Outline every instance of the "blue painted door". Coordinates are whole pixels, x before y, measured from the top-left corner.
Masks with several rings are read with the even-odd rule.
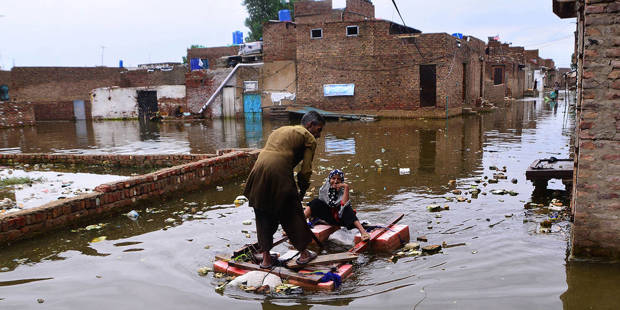
[[[247,113],[260,113],[262,112],[261,105],[261,99],[260,94],[244,94],[244,112]]]

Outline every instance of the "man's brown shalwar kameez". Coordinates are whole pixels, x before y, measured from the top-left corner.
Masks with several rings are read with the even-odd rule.
[[[276,130],[270,135],[253,168],[247,180],[244,195],[248,198],[250,206],[255,210],[258,242],[263,252],[271,249],[273,245],[273,236],[280,223],[295,248],[299,251],[303,251],[312,240],[312,233],[305,221],[301,201],[309,185],[309,180],[312,173],[312,162],[317,142],[313,135],[304,126],[285,126]],[[294,180],[293,169],[302,161],[301,171],[297,175],[299,192]]]

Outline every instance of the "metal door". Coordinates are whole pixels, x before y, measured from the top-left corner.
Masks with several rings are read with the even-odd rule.
[[[436,107],[436,65],[420,65],[420,103],[421,107]]]
[[[74,100],[73,103],[74,112],[74,116],[75,120],[85,120],[86,118],[85,111],[85,107],[84,100]]]
[[[158,111],[157,92],[155,91],[137,91],[138,107],[138,115],[139,119],[143,120],[147,120],[151,119],[151,117],[155,116]]]
[[[494,72],[494,85],[499,85],[504,83],[503,74],[503,68],[501,67],[495,67],[493,68]]]
[[[244,97],[244,112],[247,113],[260,113],[262,112],[261,105],[261,98],[260,94],[245,94]]]
[[[233,87],[225,87],[223,90],[223,117],[230,118],[234,118],[235,116],[235,88]]]

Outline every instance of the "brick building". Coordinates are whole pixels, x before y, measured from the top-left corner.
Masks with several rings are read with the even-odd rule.
[[[29,102],[34,105],[35,116],[37,121],[48,120],[72,120],[78,118],[88,118],[91,109],[90,102],[90,91],[95,88],[120,84],[120,73],[125,69],[101,67],[14,67],[11,71],[11,100],[21,102]]]
[[[620,29],[617,23],[620,7],[620,0],[572,0],[553,0],[553,11],[561,18],[577,18],[576,44],[577,78],[577,123],[575,145],[575,165],[572,201],[572,210],[574,218],[571,247],[571,257],[579,259],[595,259],[620,260],[620,193],[620,87]]]
[[[484,42],[472,37],[466,37],[461,40],[444,33],[422,34],[419,30],[384,20],[375,19],[374,7],[369,0],[348,0],[346,9],[331,10],[332,1],[300,1],[295,3],[297,84],[297,104],[307,105],[332,111],[350,111],[394,117],[442,117],[460,114],[464,103],[472,104],[481,96],[484,86],[481,82],[484,64],[481,60],[484,53]],[[329,96],[329,88],[344,85],[353,90],[345,95]]]
[[[503,98],[498,98],[503,89],[504,97],[517,98],[523,98],[526,82],[526,56],[524,47],[514,47],[507,43],[503,43],[491,37],[490,36],[486,51],[487,55],[486,64],[486,74],[487,84],[489,87],[486,96],[490,101],[495,103],[502,102]]]

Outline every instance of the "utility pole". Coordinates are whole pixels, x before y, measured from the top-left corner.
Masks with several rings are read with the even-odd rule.
[[[100,46],[101,48],[101,66],[104,66],[104,51],[106,47],[102,45]]]

